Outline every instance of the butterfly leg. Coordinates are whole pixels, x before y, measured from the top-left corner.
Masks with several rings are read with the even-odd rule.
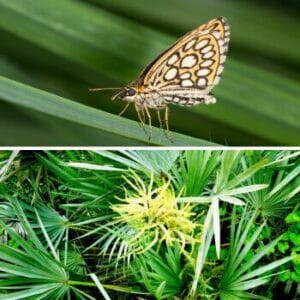
[[[157,116],[159,123],[161,129],[164,129],[163,126],[161,118],[160,109],[156,109],[157,115]]]
[[[144,106],[144,110],[146,113],[146,115],[148,118],[149,132],[148,137],[149,141],[151,140],[152,132],[152,120],[151,115],[147,106],[145,104]]]
[[[125,113],[125,112],[128,108],[130,104],[131,103],[127,103],[123,109],[119,114],[120,117],[121,115],[122,117],[123,113]]]
[[[135,103],[134,102],[134,106],[138,116],[139,121],[140,121],[139,125],[142,127],[144,126],[144,122],[143,118],[141,114],[141,107]]]
[[[141,111],[140,109],[142,119],[142,123],[145,124],[146,124],[146,120],[145,111],[143,107],[142,107]]]
[[[135,109],[137,113],[140,123],[139,124],[143,129],[143,130],[149,139],[150,140],[149,134],[146,129],[145,126],[145,111],[144,107],[142,107],[138,105],[135,102],[134,106],[135,104]]]
[[[164,132],[166,136],[172,143],[174,142],[170,133],[169,126],[169,109],[167,105],[165,107],[165,117],[164,115],[165,128]]]
[[[167,126],[163,126],[165,125],[162,123],[161,115],[160,111],[163,109],[166,109],[166,106],[161,106],[157,109],[156,109],[158,121],[159,121],[160,128],[161,128],[168,139],[169,139],[169,137],[167,133],[168,131],[168,125],[167,122],[165,121],[166,117],[165,116],[164,123],[167,124]]]

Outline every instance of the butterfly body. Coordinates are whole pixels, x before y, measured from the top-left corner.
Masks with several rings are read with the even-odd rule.
[[[160,55],[149,65],[144,69],[136,81],[130,84],[120,91],[113,99],[119,98],[130,103],[134,103],[137,112],[146,113],[149,118],[149,123],[152,121],[148,109],[154,109],[158,111],[162,109],[168,109],[168,104],[174,104],[184,106],[191,106],[203,103],[208,104],[217,102],[211,92],[212,88],[219,83],[220,78],[228,49],[229,37],[229,26],[225,17],[220,17],[210,21],[203,25],[188,33]],[[140,120],[143,124],[143,118],[139,115]]]
[[[145,87],[138,87],[129,86],[131,87],[126,87],[123,93],[123,95],[120,95],[121,99],[130,103],[134,103],[139,110],[141,110],[146,106],[147,108],[154,109],[161,109],[165,107],[166,103],[165,99],[163,97],[159,92],[152,89],[145,89]]]
[[[130,95],[123,94],[122,100],[135,104],[138,109],[141,110],[146,107],[150,109],[164,109],[169,103],[178,105],[183,106],[193,106],[202,103],[208,104],[217,102],[214,96],[208,92],[208,89],[204,89],[200,91],[192,89],[171,90],[166,90],[156,91],[152,89],[146,89],[141,92],[140,93],[138,88],[134,89],[136,91],[134,95],[130,96]]]

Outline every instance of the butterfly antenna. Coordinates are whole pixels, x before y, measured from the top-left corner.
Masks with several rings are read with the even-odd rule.
[[[116,100],[122,93],[122,90],[121,90],[111,98],[112,101]]]
[[[119,90],[122,88],[118,87],[109,87],[107,88],[90,88],[89,91],[96,92],[97,91],[112,90]]]

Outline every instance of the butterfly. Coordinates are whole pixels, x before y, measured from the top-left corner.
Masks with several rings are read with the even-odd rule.
[[[148,123],[151,129],[151,116],[149,109],[156,110],[160,126],[163,128],[160,113],[164,109],[164,123],[168,133],[169,131],[169,124],[168,120],[169,110],[168,105],[173,104],[184,106],[191,106],[201,104],[212,104],[217,101],[210,91],[219,83],[220,78],[226,58],[230,36],[230,29],[227,21],[225,17],[218,17],[200,26],[194,30],[186,34],[151,62],[141,73],[137,79],[120,90],[112,99],[120,99],[128,102],[121,114],[133,103],[138,115],[141,125],[145,124],[146,117],[148,119]]]

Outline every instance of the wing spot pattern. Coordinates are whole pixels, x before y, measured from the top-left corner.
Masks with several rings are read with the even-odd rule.
[[[207,82],[205,78],[200,78],[197,83],[199,87],[205,87],[207,83]]]
[[[164,75],[165,80],[169,81],[174,79],[176,76],[178,72],[177,68],[174,67],[174,68],[169,69],[165,75],[165,77]]]
[[[222,65],[220,66],[219,67],[217,73],[219,76],[221,74],[224,68]]]
[[[167,63],[167,64],[171,66],[179,60],[179,55],[176,53],[172,55],[169,59]]]
[[[203,56],[204,59],[208,59],[214,56],[214,52],[212,51],[205,53]]]
[[[226,60],[226,56],[225,55],[221,55],[220,59],[220,63],[221,65],[224,64],[225,60]]]
[[[186,51],[192,48],[196,42],[196,39],[193,39],[187,43],[184,48],[184,51]]]
[[[191,77],[191,73],[187,72],[185,73],[184,73],[180,75],[180,79],[189,79]]]
[[[195,50],[197,50],[201,49],[206,46],[209,42],[209,40],[207,39],[203,39],[205,40],[201,40],[195,47]]]
[[[211,45],[207,46],[205,48],[201,49],[201,53],[204,54],[210,51],[211,49],[212,51],[213,46]]]
[[[185,81],[184,79],[181,83],[181,86],[184,87],[192,87],[193,86],[193,82],[191,80],[187,79]]]
[[[213,60],[207,60],[201,63],[201,67],[208,67],[212,65],[213,64]]]
[[[210,72],[210,70],[206,68],[202,68],[204,69],[200,69],[197,73],[197,76],[201,77],[202,76],[207,76]]]
[[[198,57],[195,55],[188,55],[186,56],[182,59],[180,67],[181,66],[183,68],[190,68],[194,67],[197,63],[198,61]]]

